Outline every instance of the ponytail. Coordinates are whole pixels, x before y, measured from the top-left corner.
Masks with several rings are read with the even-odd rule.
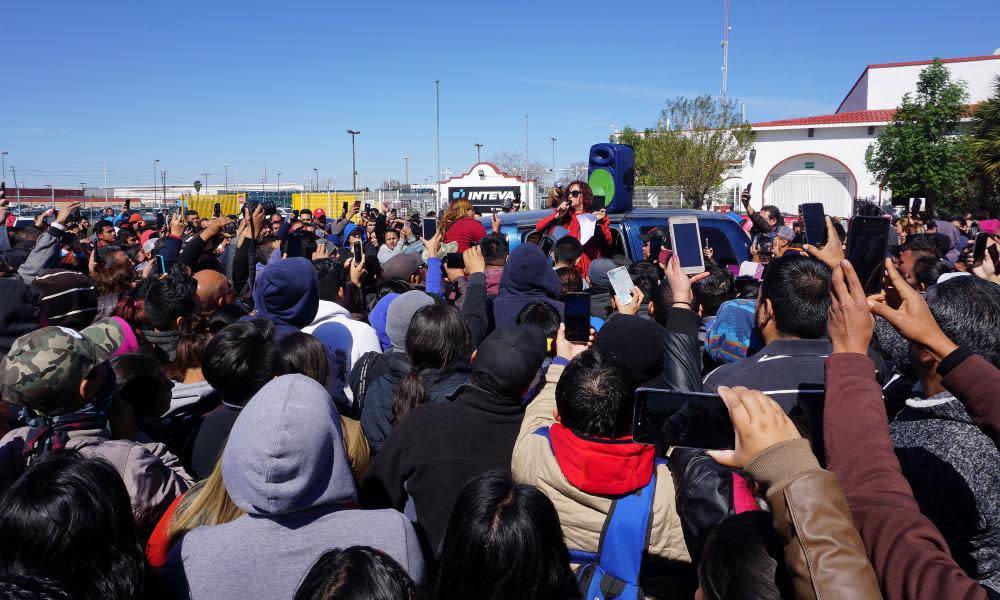
[[[428,393],[427,386],[416,367],[411,367],[410,372],[397,384],[394,395],[392,410],[394,424],[398,424],[406,414],[418,406],[424,404],[428,401]]]

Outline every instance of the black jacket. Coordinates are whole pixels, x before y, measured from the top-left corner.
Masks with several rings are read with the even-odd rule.
[[[197,479],[203,479],[210,475],[225,446],[229,434],[242,409],[223,404],[205,416],[193,439],[193,445],[191,451],[191,459],[192,475]]]
[[[440,404],[429,404],[416,408],[401,421],[373,461],[364,485],[363,505],[367,508],[395,508],[401,511],[412,500],[416,515],[415,528],[432,551],[437,552],[456,499],[463,486],[472,479],[489,471],[510,472],[513,448],[524,414],[520,398],[499,396],[469,384],[461,387],[453,394],[453,401]]]
[[[663,335],[664,351],[664,366],[663,379],[666,388],[683,391],[702,391],[701,375],[701,358],[702,344],[698,338],[699,318],[694,311],[684,308],[671,308]]]

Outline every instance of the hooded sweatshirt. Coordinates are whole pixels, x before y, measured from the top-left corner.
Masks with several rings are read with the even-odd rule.
[[[320,300],[316,316],[311,324],[303,328],[304,332],[313,334],[326,346],[328,353],[333,353],[336,357],[337,371],[331,372],[331,377],[341,383],[345,393],[349,399],[353,398],[349,383],[351,370],[360,357],[367,352],[381,352],[381,347],[377,333],[372,326],[353,319],[350,312],[335,302]]]
[[[395,559],[418,584],[424,579],[424,562],[414,530],[406,517],[394,510],[361,511],[356,509],[356,492],[342,437],[339,415],[321,385],[304,375],[287,375],[272,380],[250,400],[234,426],[222,458],[222,473],[225,486],[234,503],[248,514],[226,524],[197,528],[186,535],[172,550],[162,573],[179,598],[200,599],[292,598],[308,571],[320,556],[328,550],[358,545],[379,549]]]
[[[17,278],[0,278],[0,296],[3,300],[0,304],[0,351],[2,355],[6,355],[17,338],[40,327],[39,321],[41,314],[41,294],[29,285]]]
[[[517,325],[517,316],[526,305],[536,301],[544,301],[556,308],[561,316],[563,312],[563,303],[557,299],[562,295],[560,281],[542,250],[537,245],[528,243],[519,245],[510,255],[500,280],[499,294],[492,302],[495,329]]]

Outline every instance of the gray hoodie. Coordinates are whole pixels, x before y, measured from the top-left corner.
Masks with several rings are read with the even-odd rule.
[[[318,558],[327,550],[357,545],[369,546],[386,552],[400,564],[418,584],[424,579],[424,563],[417,537],[408,519],[395,510],[356,511],[356,491],[346,454],[337,412],[325,388],[304,375],[287,375],[272,380],[251,399],[235,423],[222,457],[223,479],[233,502],[249,514],[223,525],[195,528],[172,550],[162,573],[181,598],[205,599],[292,598],[301,581]]]

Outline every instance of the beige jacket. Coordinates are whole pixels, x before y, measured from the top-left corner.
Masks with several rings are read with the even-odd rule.
[[[601,532],[612,503],[612,499],[588,494],[574,487],[563,475],[545,437],[532,433],[539,428],[549,426],[555,422],[553,414],[556,407],[555,387],[565,367],[553,364],[548,369],[544,386],[534,400],[529,404],[513,451],[512,466],[513,477],[518,482],[534,485],[548,496],[557,510],[567,546],[571,549],[597,552]],[[680,520],[675,507],[675,491],[671,474],[664,464],[657,467],[657,480],[653,508],[653,513],[648,554],[665,559],[686,562],[691,561],[683,536]]]

